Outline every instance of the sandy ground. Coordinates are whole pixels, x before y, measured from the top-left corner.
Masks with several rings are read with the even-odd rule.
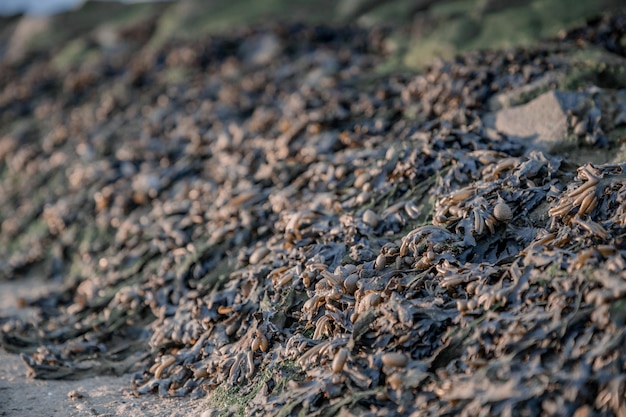
[[[200,416],[205,408],[202,400],[180,399],[163,399],[154,395],[144,396],[139,398],[124,396],[122,392],[124,388],[128,388],[130,376],[114,377],[104,376],[75,381],[44,381],[28,379],[25,375],[26,369],[18,356],[1,352],[0,357],[0,416],[30,417],[35,416],[124,416],[142,417],[147,416]],[[71,399],[69,393],[74,391],[80,394],[82,398]]]
[[[110,376],[95,377],[74,381],[58,381],[34,380],[26,377],[26,368],[18,355],[7,353],[0,348],[0,416],[20,417],[93,416],[127,416],[138,417],[193,416],[210,415],[205,400],[179,399],[164,399],[154,395],[143,396],[138,398],[123,395],[123,391],[130,386],[130,375],[118,377]],[[32,280],[0,283],[0,317],[15,314],[27,317],[32,311],[17,308],[17,301],[21,296],[31,296],[50,287]],[[73,391],[80,394],[83,398],[70,398]]]

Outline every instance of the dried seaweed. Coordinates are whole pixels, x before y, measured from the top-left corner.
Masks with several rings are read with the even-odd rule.
[[[242,407],[219,410],[224,414],[334,415],[352,408],[376,415],[549,415],[583,413],[624,415],[624,367],[626,184],[623,164],[583,165],[574,169],[561,158],[530,149],[514,138],[495,138],[480,122],[489,96],[532,82],[545,70],[567,65],[545,51],[479,52],[433,66],[420,76],[394,75],[372,80],[371,69],[383,59],[383,32],[346,28],[287,26],[212,38],[202,43],[168,46],[157,55],[137,54],[115,77],[104,71],[87,80],[87,68],[75,68],[66,81],[32,67],[23,79],[12,79],[26,91],[5,90],[0,102],[6,109],[27,96],[35,110],[42,150],[16,145],[15,132],[1,137],[5,158],[0,199],[12,209],[2,213],[1,275],[15,280],[42,265],[50,278],[63,277],[65,289],[46,298],[24,301],[42,310],[34,324],[11,318],[2,319],[0,346],[20,353],[35,378],[77,378],[90,373],[123,372],[135,364],[132,395],[199,396],[230,389],[247,401]],[[268,64],[256,65],[242,44],[252,36],[270,37],[281,49]],[[183,67],[186,83],[171,83],[166,73]],[[47,77],[52,85],[41,97],[32,80]],[[406,106],[414,106],[415,118],[405,115]],[[557,42],[554,52],[570,46]]]

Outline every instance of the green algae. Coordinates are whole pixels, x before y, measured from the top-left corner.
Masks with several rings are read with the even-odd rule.
[[[258,396],[261,391],[267,389],[267,385],[271,380],[273,387],[271,395],[279,395],[288,389],[288,381],[300,381],[304,379],[305,375],[303,370],[295,361],[287,360],[279,363],[274,367],[263,367],[254,377],[252,384],[239,385],[229,386],[225,383],[211,390],[206,401],[207,408],[216,411],[218,416],[241,417],[246,416],[246,410],[251,400]],[[289,408],[286,406],[281,409],[278,415],[285,412]]]

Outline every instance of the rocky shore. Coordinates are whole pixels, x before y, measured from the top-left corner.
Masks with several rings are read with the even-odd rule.
[[[193,411],[205,415],[415,415],[624,415],[624,325],[626,318],[626,144],[626,16],[610,12],[533,46],[465,52],[449,60],[437,60],[419,73],[407,65],[408,50],[398,56],[397,31],[385,25],[271,23],[237,27],[191,39],[160,40],[165,5],[150,5],[155,15],[76,38],[56,51],[5,49],[0,74],[0,288],[4,294],[22,294],[14,308],[1,311],[0,348],[20,356],[31,378],[47,380],[81,380],[108,375],[127,375],[126,398],[154,399],[154,415],[176,415],[175,409],[159,412],[159,397],[202,398]],[[40,287],[37,294],[15,289],[20,282]],[[75,392],[67,401],[80,402],[85,393]],[[76,408],[75,415],[90,415],[88,408]]]

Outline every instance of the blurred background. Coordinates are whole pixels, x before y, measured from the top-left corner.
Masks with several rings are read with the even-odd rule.
[[[384,25],[392,29],[392,34],[387,41],[391,55],[387,69],[392,70],[402,67],[419,69],[431,62],[434,57],[451,58],[455,53],[478,48],[496,48],[516,46],[529,46],[543,39],[558,36],[559,30],[580,25],[606,11],[625,10],[625,0],[351,0],[185,0],[150,2],[132,0],[120,1],[47,0],[1,0],[0,8],[0,60],[18,61],[31,52],[55,50],[67,56],[83,57],[92,44],[78,40],[86,35],[104,49],[114,46],[117,32],[142,22],[150,26],[150,39],[144,46],[151,48],[160,47],[165,41],[196,38],[204,34],[250,24],[265,25],[277,22],[294,21],[311,23],[356,24],[367,27]]]
[[[43,15],[56,13],[68,10],[81,5],[84,2],[80,0],[44,0],[40,1],[34,0],[3,0],[0,4],[0,14],[7,15],[21,14],[22,13],[32,15]]]

